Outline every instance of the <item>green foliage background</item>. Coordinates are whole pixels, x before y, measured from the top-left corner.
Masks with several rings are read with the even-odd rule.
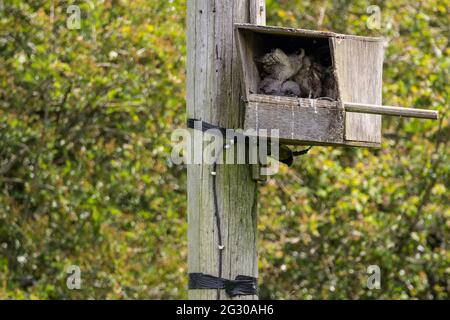
[[[110,298],[186,298],[187,242],[185,168],[171,165],[168,159],[171,149],[170,134],[185,123],[185,1],[116,0],[88,1],[30,1],[0,0],[0,298]],[[353,1],[267,0],[269,24],[329,30],[362,35],[384,35],[388,40],[384,78],[384,104],[412,106],[439,110],[442,116],[439,122],[384,118],[384,146],[379,150],[316,147],[292,168],[286,168],[260,189],[259,229],[260,233],[260,298],[292,299],[381,298],[448,299],[450,290],[449,122],[450,18],[448,0],[410,1]],[[65,268],[73,264],[82,267],[82,290],[67,290]],[[382,290],[366,290],[367,266],[380,265],[382,273]],[[81,30],[71,30],[66,27],[67,7],[71,4],[80,4],[82,16]],[[367,6],[380,5],[382,16],[381,30],[367,29]]]

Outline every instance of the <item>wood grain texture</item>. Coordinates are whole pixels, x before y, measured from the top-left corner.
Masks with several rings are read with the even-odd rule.
[[[265,0],[260,0],[256,1],[252,1],[250,4],[250,23],[258,25],[266,25],[266,7]],[[252,179],[259,182],[264,182],[268,180],[267,176],[261,174],[262,170],[261,169],[265,166],[264,163],[267,163],[267,156],[262,159],[258,152],[258,164],[252,165]],[[255,79],[251,81],[255,84],[252,89],[253,92],[256,92],[259,79],[258,72],[255,67],[252,71],[252,75]],[[244,83],[245,90],[245,97],[248,97],[249,93],[250,93]],[[240,60],[242,56],[240,51],[240,47],[238,44],[238,56]],[[247,51],[245,54],[247,59],[252,59],[251,55]],[[247,41],[256,41],[250,34],[250,39]],[[240,33],[236,32],[237,39],[239,38],[239,34]],[[256,46],[255,42],[252,46]],[[243,75],[243,79],[245,79],[245,75]]]
[[[280,141],[290,144],[323,145],[342,145],[344,142],[344,111],[339,107],[337,102],[332,102],[324,100],[303,99],[258,95],[251,95],[247,107],[247,111],[245,125],[245,130],[254,130],[257,132],[261,129],[271,130],[275,128],[279,130]]]
[[[265,0],[259,0],[255,1],[251,1],[250,6],[250,23],[253,24],[263,26],[267,25],[266,24],[266,9]]]
[[[383,115],[414,118],[427,119],[436,120],[440,117],[438,111],[432,110],[421,109],[400,107],[392,106],[382,106],[369,104],[355,103],[344,103],[344,107],[346,112]]]
[[[338,89],[341,101],[347,103],[362,103],[378,105],[382,105],[382,75],[384,50],[382,41],[363,41],[359,39],[348,39],[332,38],[335,71],[337,76]],[[346,113],[345,128],[345,139],[349,141],[357,141],[377,143],[381,143],[381,125],[382,119],[380,115]]]
[[[244,97],[247,101],[250,94],[256,94],[258,91],[258,86],[261,80],[258,69],[256,65],[254,60],[256,55],[257,48],[262,46],[261,39],[255,37],[254,33],[246,31],[240,31],[236,30],[235,33],[237,41],[238,47],[238,54],[243,77],[242,78],[242,82],[244,86]]]
[[[249,30],[260,33],[267,34],[285,35],[300,36],[321,38],[328,38],[351,39],[372,42],[379,42],[383,40],[383,38],[373,37],[368,37],[352,35],[341,34],[333,32],[304,29],[288,28],[284,27],[255,25],[246,23],[235,23],[235,28],[243,30]]]
[[[258,0],[187,0],[187,46],[188,50],[187,75],[187,112],[189,117],[199,119],[228,128],[243,128],[245,107],[241,98],[243,94],[242,75],[238,59],[234,36],[234,22],[250,22],[250,9]],[[251,176],[251,165],[219,165],[217,172],[217,192],[223,242],[225,246],[223,253],[223,278],[233,279],[238,275],[245,275],[257,277],[257,253],[256,249],[257,229],[256,223],[257,209],[257,187]],[[218,236],[214,217],[211,166],[204,165],[188,165],[188,235],[189,249],[188,258],[189,272],[199,272],[218,276]],[[189,299],[216,299],[216,290],[189,290]],[[258,296],[243,296],[234,299],[256,299]],[[219,298],[228,299],[222,290]]]
[[[326,100],[315,100],[277,96],[272,96],[253,94],[248,97],[247,109],[244,130],[253,130],[264,129],[268,130],[275,129],[280,129],[280,139],[282,143],[290,145],[308,145],[339,146],[360,147],[379,148],[381,144],[377,143],[356,141],[347,141],[344,137],[345,113],[339,102],[333,102]]]

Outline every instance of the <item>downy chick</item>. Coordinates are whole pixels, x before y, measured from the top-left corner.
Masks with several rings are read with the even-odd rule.
[[[267,77],[278,80],[284,82],[295,75],[300,69],[302,60],[304,55],[304,51],[287,56],[282,49],[277,48],[269,53],[265,54],[262,58],[255,60],[260,63],[264,72]]]
[[[259,86],[259,92],[268,95],[283,95],[290,96],[298,94],[299,89],[292,83],[284,85],[285,82],[296,74],[300,68],[304,54],[304,50],[287,56],[282,49],[276,49],[266,54],[262,58],[255,60],[260,63],[262,67],[264,77]]]
[[[301,93],[299,85],[295,82],[290,80],[283,83],[283,84],[281,87],[281,93],[283,96],[298,97],[299,97]]]
[[[322,90],[322,96],[325,97],[329,98],[333,100],[337,100],[337,87],[332,67],[328,67],[325,71],[323,75]]]
[[[302,60],[301,66],[299,70],[294,77],[294,79],[300,87],[301,94],[299,95],[303,98],[317,98],[321,97],[322,91],[322,75],[324,71],[323,66],[316,62],[314,60],[312,57],[305,55]]]
[[[278,95],[276,96],[282,95],[281,89],[283,82],[279,80],[268,77],[266,77],[260,82],[259,87],[259,92],[263,94],[270,95]]]

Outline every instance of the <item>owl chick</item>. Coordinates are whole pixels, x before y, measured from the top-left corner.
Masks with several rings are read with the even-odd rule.
[[[260,63],[265,74],[270,78],[279,80],[283,82],[294,76],[300,69],[302,60],[304,55],[304,51],[292,54],[288,56],[283,50],[278,48],[266,54],[262,58],[255,60]]]
[[[282,87],[283,82],[279,80],[268,77],[266,77],[260,82],[259,87],[259,93],[265,94],[268,95],[282,95],[281,87]]]
[[[329,98],[333,100],[337,100],[337,87],[334,74],[332,68],[330,67],[325,70],[325,71],[323,75],[322,90],[322,96],[325,97]]]
[[[294,96],[299,97],[301,93],[299,85],[296,82],[292,81],[285,81],[281,87],[281,94],[284,96],[289,96],[293,97]]]
[[[297,82],[300,88],[301,92],[300,96],[303,98],[317,98],[321,96],[322,92],[322,76],[325,69],[311,57],[307,55],[303,57],[300,69],[296,74],[293,79]]]

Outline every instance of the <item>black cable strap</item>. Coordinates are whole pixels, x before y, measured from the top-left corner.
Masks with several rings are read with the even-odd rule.
[[[210,130],[216,130],[220,131],[221,135],[226,138],[227,129],[222,127],[217,126],[200,120],[189,118],[187,121],[187,127],[193,129],[198,129],[203,132]],[[308,153],[312,147],[310,147],[307,149],[299,151],[293,151],[289,148],[284,145],[282,147],[284,151],[282,156],[277,160],[289,166],[293,165],[294,157],[304,155]],[[235,135],[234,140],[235,144],[238,140],[238,136],[242,134],[238,132],[234,132]],[[249,136],[244,136],[246,144],[250,143],[249,142]],[[196,122],[201,125],[196,127],[195,124]],[[266,139],[270,141],[270,137]]]
[[[217,195],[217,160],[213,163],[213,191],[214,199],[213,197],[214,203],[214,216],[216,221],[216,225],[218,236],[218,244],[217,242],[218,248],[218,275],[221,279],[222,275],[223,248],[224,248],[222,240],[221,223],[220,215],[219,211]],[[220,291],[221,290],[217,289],[217,300],[221,299],[220,298]],[[220,153],[219,153],[215,159],[219,159]]]
[[[257,279],[253,277],[238,275],[234,280],[230,280],[201,273],[189,273],[189,289],[225,289],[228,296],[232,297],[242,295],[257,295]]]
[[[187,121],[187,127],[193,129],[197,129],[195,126],[196,121],[197,123],[201,124],[200,131],[205,132],[209,130],[218,130],[221,132],[222,136],[226,136],[226,128],[220,127],[203,121],[190,118]]]
[[[239,295],[256,295],[257,289],[257,279],[249,276],[238,275],[234,280],[230,280],[222,278],[222,268],[223,252],[224,246],[222,241],[222,237],[220,215],[217,196],[217,162],[223,150],[216,155],[211,174],[212,174],[212,179],[214,214],[218,236],[218,277],[210,275],[206,275],[201,273],[193,273],[189,274],[189,289],[217,289],[217,299],[220,299],[220,290],[225,289],[226,293],[231,297]],[[188,128],[195,129],[205,132],[214,129],[219,131],[226,139],[227,129],[202,121],[194,119],[188,119],[187,124]],[[293,162],[294,156],[306,154],[311,148],[293,153],[287,146],[282,146],[283,150],[283,156],[280,156],[278,160],[290,166]],[[235,132],[233,140],[236,144],[241,133]],[[249,137],[244,135],[245,143],[249,144],[250,140]]]

